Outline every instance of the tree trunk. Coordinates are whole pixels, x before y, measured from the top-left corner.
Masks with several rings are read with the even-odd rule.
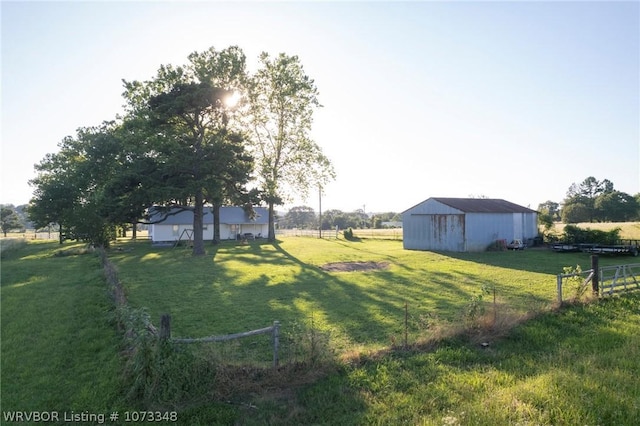
[[[137,225],[136,223],[132,223],[132,240],[136,240],[137,238]]]
[[[219,244],[221,239],[220,236],[220,213],[221,205],[218,203],[214,203],[212,208],[213,214],[213,224],[214,228],[213,241],[212,241],[215,245]]]
[[[268,241],[271,242],[275,242],[275,228],[274,221],[275,223],[274,207],[274,203],[270,201],[268,204]]]
[[[195,199],[194,215],[193,224],[193,250],[192,254],[195,256],[200,256],[205,254],[203,236],[203,211],[204,199],[202,189],[196,190]]]

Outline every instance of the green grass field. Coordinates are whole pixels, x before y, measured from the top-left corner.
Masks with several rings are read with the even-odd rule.
[[[109,319],[111,306],[106,294],[99,259],[93,254],[61,256],[53,256],[61,251],[59,245],[53,242],[32,242],[28,244],[18,242],[13,249],[3,250],[1,276],[1,380],[2,410],[79,412],[83,410],[105,411],[117,408],[122,404],[120,345],[120,339]],[[63,247],[69,251],[83,246],[67,244]],[[12,244],[2,240],[4,249]],[[6,424],[3,417],[0,422]]]
[[[162,313],[171,313],[173,337],[198,337],[239,332],[268,326],[275,320],[281,321],[283,370],[271,371],[268,335],[249,339],[247,344],[224,343],[218,349],[198,345],[189,350],[234,364],[255,364],[259,385],[221,396],[221,386],[236,379],[215,374],[207,385],[217,390],[197,388],[198,395],[183,394],[179,403],[165,402],[164,409],[179,411],[179,424],[355,424],[493,425],[510,424],[575,425],[633,425],[640,416],[640,392],[636,378],[640,373],[640,294],[634,293],[599,302],[555,310],[555,275],[568,265],[589,269],[589,254],[555,253],[539,248],[525,251],[449,254],[403,250],[401,241],[368,239],[353,242],[290,237],[274,245],[257,241],[246,245],[226,244],[208,247],[208,256],[193,258],[188,249],[152,248],[148,242],[119,242],[110,252],[132,307],[145,307],[156,326]],[[73,410],[106,411],[133,405],[123,397],[121,342],[112,320],[113,313],[97,255],[79,253],[77,244],[28,243],[2,254],[2,410]],[[362,272],[327,272],[320,268],[329,262],[371,261],[388,263],[387,269]],[[312,372],[294,363],[308,361],[310,341],[327,356]],[[602,257],[601,266],[635,262],[635,257]],[[494,306],[499,330],[487,329],[486,318],[492,319]],[[483,293],[482,288],[495,289],[496,304],[491,293]],[[409,348],[402,349],[406,329]],[[68,256],[53,256],[62,249]]]
[[[470,300],[482,293],[482,287],[495,288],[499,304],[512,315],[523,315],[544,310],[555,302],[556,276],[566,266],[578,265],[589,270],[589,255],[578,253],[559,254],[540,249],[523,251],[447,254],[404,250],[400,241],[375,240],[354,242],[342,240],[323,240],[299,237],[286,239],[275,245],[257,242],[247,245],[223,244],[218,247],[209,246],[209,255],[193,259],[187,249],[150,249],[147,243],[125,244],[126,250],[112,253],[110,258],[118,265],[131,305],[147,307],[155,323],[164,312],[172,315],[174,335],[193,337],[231,333],[268,326],[275,319],[284,323],[306,321],[313,316],[316,326],[331,333],[344,350],[355,346],[371,349],[389,346],[393,335],[397,339],[404,329],[405,303],[415,326],[421,318],[440,318],[446,321],[459,321]],[[365,272],[326,272],[320,268],[324,264],[348,261],[388,262],[388,269]],[[621,258],[602,257],[601,266],[619,263]],[[414,334],[424,331],[413,327]]]

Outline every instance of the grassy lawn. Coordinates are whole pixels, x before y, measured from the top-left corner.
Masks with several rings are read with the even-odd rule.
[[[640,372],[639,363],[624,356],[638,353],[640,304],[637,296],[567,310],[559,315],[549,309],[555,301],[555,276],[566,266],[590,267],[590,256],[582,253],[555,253],[545,250],[449,254],[403,250],[400,241],[366,240],[353,242],[290,237],[275,245],[257,242],[246,245],[225,244],[210,248],[207,257],[195,259],[184,249],[152,249],[146,244],[123,244],[123,251],[110,254],[118,266],[132,305],[146,306],[155,322],[163,312],[172,314],[174,337],[194,337],[243,331],[263,327],[278,318],[284,334],[301,326],[318,328],[340,360],[338,370],[318,382],[251,398],[256,410],[238,408],[234,418],[242,424],[550,424],[633,424],[640,412],[637,402],[640,392],[634,379]],[[484,349],[473,336],[445,337],[438,324],[461,325],[471,303],[485,285],[496,289],[498,316],[515,326],[524,315],[543,312],[505,337],[488,335],[488,348]],[[365,272],[327,272],[319,267],[328,263],[352,261],[388,262],[388,269]],[[408,309],[408,344],[428,341],[429,337],[444,337],[444,342],[431,350],[400,350],[404,329],[405,302]],[[218,413],[210,407],[184,413],[191,422],[204,424],[230,415],[227,411]],[[634,257],[602,257],[601,266],[634,262]],[[268,344],[251,357],[269,362]],[[227,352],[229,358],[241,358],[238,347]],[[491,309],[485,298],[484,307]]]
[[[353,424],[488,425],[635,425],[640,417],[640,389],[636,378],[640,372],[640,298],[638,294],[587,306],[573,307],[559,315],[547,314],[519,326],[507,337],[491,343],[486,349],[462,339],[446,340],[432,352],[398,351],[376,358],[365,359],[355,366],[350,366],[299,393],[297,416],[288,419],[283,409],[280,417],[288,424],[304,423],[323,424]]]
[[[414,340],[427,331],[422,326],[427,317],[452,322],[461,321],[469,302],[482,293],[482,287],[495,288],[497,301],[504,312],[514,317],[544,310],[555,302],[556,276],[566,266],[580,265],[583,269],[590,269],[589,256],[581,253],[552,253],[546,250],[448,254],[403,250],[401,241],[371,240],[357,242],[290,237],[275,245],[257,242],[246,245],[223,244],[218,247],[209,246],[209,255],[193,259],[187,249],[151,249],[148,243],[124,243],[125,250],[112,252],[111,259],[117,264],[131,305],[147,307],[155,323],[164,312],[172,315],[172,333],[177,337],[195,337],[239,332],[268,326],[275,320],[282,321],[284,331],[287,324],[314,320],[314,326],[333,335],[332,341],[341,351],[354,349],[377,350],[399,340],[404,333],[405,303],[410,317],[410,331]],[[347,261],[388,262],[388,269],[363,272],[326,272],[320,268],[323,264]],[[620,263],[622,258],[602,257],[601,266]],[[621,261],[629,263],[630,257]]]
[[[121,366],[119,352],[120,339],[109,321],[110,302],[107,296],[98,257],[92,254],[61,256],[54,256],[61,248],[56,242],[21,242],[12,249],[3,250],[1,276],[1,377],[2,411],[77,411],[106,412],[117,408],[121,402]],[[72,250],[81,246],[65,244],[64,249]],[[2,240],[3,248],[8,246],[7,240]]]
[[[280,320],[283,370],[242,369],[246,377],[261,377],[261,388],[247,386],[242,393],[224,394],[224,386],[237,379],[224,369],[189,369],[181,364],[173,365],[181,376],[198,370],[205,374],[178,403],[167,401],[164,409],[179,411],[178,424],[235,424],[258,425],[344,424],[489,425],[529,424],[550,425],[635,425],[640,417],[640,361],[640,293],[634,293],[555,311],[555,276],[566,266],[589,268],[589,254],[555,253],[545,250],[449,254],[403,250],[401,241],[369,239],[353,242],[290,237],[274,245],[258,241],[243,245],[208,246],[208,256],[193,258],[188,249],[152,248],[149,242],[119,242],[108,255],[116,265],[131,306],[146,308],[156,326],[162,313],[171,313],[173,337],[198,337],[239,332],[268,326]],[[64,244],[65,256],[54,255],[62,249],[54,242],[29,242],[3,253],[1,300],[2,410],[39,410],[107,412],[128,407],[122,377],[121,341],[111,320],[113,313],[97,255],[79,253],[80,245]],[[258,336],[241,343],[193,346],[191,352],[204,356],[208,354],[243,365],[249,363],[267,368],[271,360],[269,336]],[[458,334],[442,331],[461,327],[478,306],[497,311],[497,321],[516,328],[492,334],[479,329]],[[329,272],[320,268],[329,262],[373,261],[385,264],[387,268],[363,272]],[[317,365],[319,371],[297,370],[295,362],[307,359],[300,347],[314,341],[330,358]],[[636,257],[600,257],[601,266],[636,262]],[[482,287],[495,289],[496,305],[491,294],[482,293]],[[406,329],[409,349],[401,348]],[[176,360],[191,360],[183,352]]]

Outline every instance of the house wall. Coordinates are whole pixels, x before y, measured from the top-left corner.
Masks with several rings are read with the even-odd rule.
[[[179,224],[175,225],[169,224],[155,224],[150,226],[150,236],[153,242],[176,241],[182,236],[183,241],[184,240],[188,239],[187,235],[182,235],[185,229],[192,230],[194,226]],[[205,223],[205,228],[203,231],[203,240],[213,240],[213,226]]]
[[[268,224],[239,224],[235,225],[227,224],[220,224],[220,235],[221,240],[232,240],[237,238],[237,234],[252,233],[256,236],[261,235],[259,236],[266,237],[268,234]]]
[[[238,233],[242,234],[247,233],[252,233],[258,237],[259,233],[262,237],[266,237],[268,233],[268,225],[262,224],[242,224],[238,225],[220,224],[220,235],[221,240],[235,240]],[[150,226],[149,234],[153,242],[176,241],[185,229],[193,229],[193,225],[187,225],[155,224]],[[205,224],[206,228],[203,233],[203,237],[205,241],[213,240],[213,225]],[[177,226],[177,236],[174,230],[174,226]],[[187,237],[185,233],[183,240]]]

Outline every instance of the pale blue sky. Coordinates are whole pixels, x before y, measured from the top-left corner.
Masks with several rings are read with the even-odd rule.
[[[561,202],[569,186],[591,175],[613,181],[617,189],[632,194],[640,192],[640,11],[639,2],[189,2],[2,2],[2,185],[0,203],[26,204],[32,193],[27,181],[34,176],[33,165],[55,150],[59,141],[80,127],[96,125],[122,112],[122,80],[149,80],[161,64],[185,64],[189,52],[239,45],[254,66],[260,52],[297,54],[318,87],[323,108],[316,113],[313,136],[335,165],[338,179],[326,189],[322,207],[351,211],[366,206],[367,212],[402,211],[427,198],[479,196],[502,198],[533,208],[547,200]],[[318,209],[316,193],[306,201],[296,200]]]

